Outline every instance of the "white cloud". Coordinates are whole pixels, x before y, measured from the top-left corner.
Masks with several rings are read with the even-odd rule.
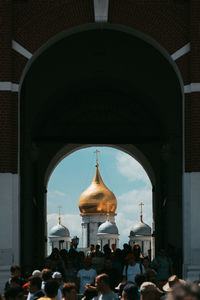
[[[67,195],[63,192],[58,190],[54,190],[52,191],[48,191],[48,196],[49,198],[60,197],[64,197]]]
[[[116,156],[117,164],[117,168],[120,174],[126,177],[130,181],[141,181],[147,185],[149,186],[150,185],[150,181],[148,176],[144,169],[143,168],[134,158],[129,155],[128,154],[119,152]]]
[[[122,247],[123,243],[127,243],[129,240],[130,229],[140,221],[140,207],[139,205],[142,201],[144,205],[143,208],[143,221],[151,227],[152,227],[152,193],[151,189],[147,189],[136,190],[132,190],[117,197],[118,201],[118,206],[117,210],[116,223],[118,227],[120,235],[120,247]]]

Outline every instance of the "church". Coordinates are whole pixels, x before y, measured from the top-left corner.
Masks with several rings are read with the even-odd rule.
[[[200,70],[199,66],[200,56],[199,26],[200,12],[200,2],[193,0],[154,1],[96,0],[53,1],[37,0],[6,0],[1,7],[0,13],[2,22],[0,52],[0,145],[0,199],[1,203],[0,218],[0,282],[6,282],[11,264],[20,264],[24,271],[31,270],[32,266],[42,266],[46,251],[48,240],[46,226],[46,202],[48,181],[56,165],[65,157],[74,151],[92,145],[107,145],[121,149],[136,159],[143,167],[151,180],[153,205],[153,224],[152,233],[155,239],[155,254],[162,248],[171,248],[177,259],[177,274],[184,279],[196,280],[200,271],[200,242],[198,230],[200,223],[199,213],[200,209]],[[87,209],[86,213],[82,211],[85,234],[90,232],[87,228],[87,219],[92,217]]]

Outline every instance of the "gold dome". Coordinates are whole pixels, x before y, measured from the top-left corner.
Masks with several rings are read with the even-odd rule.
[[[104,214],[108,213],[110,214],[114,214],[117,207],[117,201],[113,192],[108,189],[105,185],[100,175],[100,173],[98,167],[98,162],[96,165],[96,170],[95,175],[92,182],[88,188],[81,194],[79,201],[79,207],[81,214],[81,215],[90,214]]]

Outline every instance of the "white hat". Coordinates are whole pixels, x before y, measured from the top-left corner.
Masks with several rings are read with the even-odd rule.
[[[62,274],[59,272],[54,272],[52,276],[52,278],[56,279],[55,278],[61,279],[62,278]]]
[[[35,270],[32,272],[32,276],[36,277],[40,277],[41,275],[41,271],[39,270]]]

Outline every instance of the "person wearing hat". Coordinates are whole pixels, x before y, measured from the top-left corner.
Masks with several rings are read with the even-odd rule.
[[[96,270],[91,267],[91,259],[86,257],[83,262],[83,269],[80,269],[77,274],[77,286],[79,289],[79,293],[84,295],[85,289],[86,284],[93,284],[97,275],[97,274]]]
[[[129,281],[133,282],[135,281],[135,277],[137,274],[141,274],[144,273],[144,266],[141,264],[136,262],[135,257],[133,253],[129,253],[126,257],[125,260],[126,258],[127,263],[124,267],[122,275],[123,275],[123,282],[125,281]]]
[[[35,270],[32,272],[32,276],[35,277],[40,277],[41,279],[41,271],[39,270]]]
[[[161,288],[166,292],[172,292],[174,288],[177,284],[184,284],[182,285],[186,284],[186,281],[183,280],[178,278],[176,275],[173,275],[169,277],[167,283]]]
[[[52,278],[53,280],[57,281],[58,285],[59,285],[58,292],[56,296],[56,299],[58,300],[62,300],[62,281],[63,283],[62,279],[62,275],[61,273],[56,271],[56,272],[53,273]]]
[[[29,293],[27,299],[33,300],[37,300],[39,298],[43,297],[45,295],[43,291],[41,289],[41,281],[40,277],[35,276],[31,276],[29,279]]]
[[[140,293],[141,295],[140,300],[159,300],[163,294],[163,293],[154,283],[150,282],[143,282],[140,288]]]

